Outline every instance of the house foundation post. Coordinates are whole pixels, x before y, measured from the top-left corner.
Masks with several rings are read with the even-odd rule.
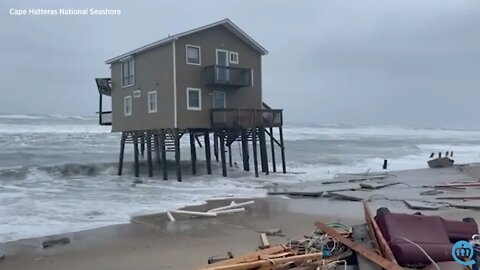
[[[175,153],[175,163],[176,167],[177,181],[180,182],[182,181],[181,167],[180,160],[180,139],[179,130],[180,129],[176,128],[174,130],[174,135]]]
[[[207,174],[210,175],[212,174],[211,165],[211,151],[210,142],[209,131],[204,131],[204,140],[205,154],[206,160]]]
[[[222,175],[225,177],[227,177],[226,161],[225,152],[225,134],[222,130],[220,134],[219,133],[220,145],[220,152],[222,168]]]
[[[243,165],[244,171],[249,171],[249,156],[248,139],[248,135],[245,129],[242,129],[241,133],[241,137],[242,151]]]
[[[118,175],[122,175],[123,161],[124,157],[125,141],[127,136],[126,132],[122,132],[121,140],[120,145],[119,161],[118,168]]]
[[[255,177],[257,177],[259,176],[258,167],[257,148],[257,133],[256,128],[255,126],[252,130],[252,139],[253,157],[254,165]]]
[[[190,130],[189,132],[190,142],[191,161],[192,170],[192,174],[195,175],[197,173],[196,166],[196,153],[195,136],[195,132]]]
[[[283,137],[283,131],[281,126],[280,125],[279,130],[281,149],[282,167],[283,174],[284,173],[286,173],[285,154],[285,149]]]
[[[276,165],[275,150],[274,137],[273,132],[273,128],[271,127],[269,128],[270,134],[270,142],[271,150],[272,164],[272,168],[273,172],[276,172]]]

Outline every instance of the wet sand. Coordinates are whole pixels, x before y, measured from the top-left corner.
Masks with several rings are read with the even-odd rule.
[[[260,243],[259,232],[267,229],[280,228],[286,237],[273,236],[269,237],[270,243],[286,243],[289,239],[299,237],[312,231],[316,220],[327,222],[336,221],[351,225],[364,223],[363,208],[360,202],[337,200],[329,198],[310,198],[290,199],[281,197],[255,198],[255,204],[247,207],[245,212],[215,217],[192,218],[175,214],[176,222],[170,222],[164,213],[133,218],[130,224],[117,225],[91,230],[60,235],[55,237],[65,236],[71,238],[71,243],[43,249],[40,244],[49,237],[29,239],[0,244],[0,250],[6,254],[6,259],[0,262],[0,269],[34,269],[38,270],[47,269],[53,270],[60,269],[78,270],[91,269],[176,269],[180,270],[197,269],[207,263],[207,259],[212,256],[226,257],[226,251],[232,251],[234,255],[255,250]],[[446,218],[458,220],[470,216],[480,220],[479,211],[452,208],[436,211],[421,211],[428,215],[440,215]],[[404,203],[399,201],[375,200],[369,203],[373,213],[378,208],[384,206],[389,207],[392,211],[412,213],[417,211],[407,209]],[[187,210],[206,210],[216,207],[230,204],[231,200],[239,202],[249,199],[236,199],[213,200],[204,205],[187,207]],[[401,180],[403,181],[415,181],[443,172],[436,170],[403,171],[414,178]],[[468,168],[468,175],[478,179],[479,168]],[[445,179],[450,179],[451,175],[458,176],[454,171],[444,170],[447,174]],[[401,178],[399,173],[397,179]]]

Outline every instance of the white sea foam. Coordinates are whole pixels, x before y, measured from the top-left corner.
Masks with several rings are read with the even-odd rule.
[[[271,183],[290,183],[328,179],[338,173],[353,172],[380,171],[384,159],[389,159],[389,170],[424,168],[430,152],[454,151],[455,162],[474,162],[479,160],[480,131],[412,129],[393,126],[383,127],[372,127],[348,125],[291,125],[284,128],[287,159],[287,170],[292,173],[284,175],[280,173],[254,178],[252,172],[246,173],[240,170],[230,169],[228,178],[220,177],[218,163],[214,162],[215,171],[212,177],[204,175],[204,164],[199,164],[200,176],[193,177],[186,173],[183,182],[159,180],[158,171],[153,179],[145,178],[145,169],[141,170],[143,184],[131,186],[133,180],[130,162],[124,165],[124,176],[116,177],[116,161],[118,157],[118,134],[110,134],[110,127],[99,127],[94,120],[71,117],[55,116],[10,116],[0,115],[0,217],[0,242],[64,232],[75,231],[128,222],[132,215],[156,213],[190,204],[199,204],[212,197],[222,197],[232,194],[236,196],[263,196],[266,192],[259,187]],[[182,160],[190,159],[186,135],[182,143]],[[241,158],[236,143],[233,148],[233,159],[241,165]],[[132,162],[131,146],[127,146],[125,161]],[[204,158],[203,148],[198,148],[197,154],[200,159]],[[280,161],[277,157],[277,170],[280,170]],[[175,178],[171,171],[170,178]]]

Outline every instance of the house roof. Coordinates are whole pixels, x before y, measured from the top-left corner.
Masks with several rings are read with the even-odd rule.
[[[263,55],[267,55],[268,51],[258,43],[249,36],[231,21],[229,19],[225,19],[220,21],[200,27],[187,31],[178,34],[172,35],[166,38],[159,40],[123,54],[116,57],[110,59],[106,61],[106,64],[111,64],[122,59],[130,56],[136,54],[140,53],[153,48],[169,43],[181,37],[185,36],[215,27],[221,25],[225,27],[238,37],[248,44]]]

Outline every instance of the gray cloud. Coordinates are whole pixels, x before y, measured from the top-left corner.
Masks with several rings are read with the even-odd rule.
[[[264,58],[263,73],[264,100],[275,107],[284,107],[286,121],[334,123],[386,124],[415,126],[480,128],[475,111],[479,100],[480,68],[480,1],[445,1],[332,1],[146,1],[63,1],[1,1],[0,6],[1,65],[0,112],[89,115],[96,110],[97,96],[93,78],[97,76],[109,76],[109,70],[103,60],[166,36],[228,17],[268,49],[271,53]],[[121,8],[122,16],[18,17],[8,15],[9,8],[86,8]]]

